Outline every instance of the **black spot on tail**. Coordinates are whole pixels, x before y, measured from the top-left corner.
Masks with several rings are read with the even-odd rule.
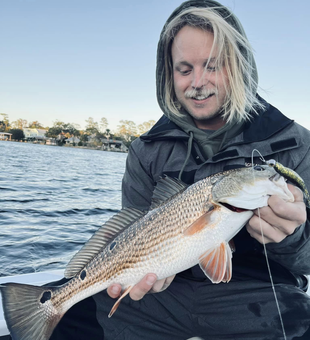
[[[33,340],[44,339],[50,339],[54,329],[60,320],[63,314],[62,310],[58,312],[57,307],[53,306],[53,302],[52,298],[53,292],[59,290],[59,287],[43,287],[19,284],[15,283],[8,283],[6,284],[1,284],[0,288],[2,297],[3,307],[4,314],[8,328],[13,339]],[[53,313],[50,312],[51,305],[53,309]]]
[[[42,296],[40,300],[40,301],[42,304],[51,299],[51,292],[49,291],[45,291]]]
[[[84,280],[86,276],[86,272],[87,271],[83,270],[80,275],[81,280]]]

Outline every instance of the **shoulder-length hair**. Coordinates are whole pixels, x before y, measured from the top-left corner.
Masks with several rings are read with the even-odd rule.
[[[158,66],[158,87],[160,87],[159,93],[162,98],[167,116],[173,114],[181,116],[181,106],[177,100],[174,90],[173,77],[173,65],[171,53],[171,49],[174,38],[181,29],[186,25],[192,27],[208,31],[213,33],[214,39],[211,54],[217,49],[217,57],[214,65],[220,70],[224,67],[226,68],[228,80],[228,86],[226,86],[226,97],[225,102],[222,108],[222,116],[228,122],[235,120],[240,122],[250,119],[252,113],[257,113],[258,110],[263,108],[263,104],[257,99],[256,94],[258,84],[258,80],[256,67],[251,46],[238,19],[234,16],[224,7],[214,7],[210,8],[196,7],[189,7],[178,14],[166,23],[161,35],[161,49],[157,52],[164,55],[158,55],[163,65]],[[219,76],[223,76],[219,71]]]

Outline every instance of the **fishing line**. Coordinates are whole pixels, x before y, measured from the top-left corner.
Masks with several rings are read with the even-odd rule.
[[[284,340],[287,340],[286,334],[283,321],[281,312],[278,300],[276,293],[271,271],[265,243],[265,239],[261,221],[260,210],[260,208],[258,208],[258,214],[260,229],[262,238],[264,253],[266,261],[269,276],[274,296],[279,316],[282,330],[284,338]],[[252,167],[254,170],[254,153],[256,152],[260,155],[260,159],[265,163],[265,159],[257,149],[253,149],[252,154]],[[255,171],[253,171],[254,180],[255,178]]]

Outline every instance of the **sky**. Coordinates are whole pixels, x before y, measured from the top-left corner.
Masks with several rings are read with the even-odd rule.
[[[177,0],[0,0],[0,113],[8,114],[10,122],[22,118],[28,121],[38,121],[45,126],[52,126],[55,120],[78,124],[85,129],[85,120],[90,117],[99,122],[102,117],[107,118],[110,129],[115,130],[120,120],[131,120],[138,124],[151,120],[158,120],[162,113],[157,103],[155,83],[156,52],[159,35],[167,17],[183,2]],[[249,40],[253,47],[259,74],[259,94],[289,117],[310,130],[310,94],[309,87],[310,65],[310,27],[309,20],[310,0],[299,0],[294,3],[290,0],[222,0],[221,3],[233,10],[243,25]]]

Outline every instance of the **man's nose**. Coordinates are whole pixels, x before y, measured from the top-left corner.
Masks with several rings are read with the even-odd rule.
[[[202,70],[195,70],[192,74],[192,82],[191,84],[192,88],[201,88],[206,85],[208,81],[207,80],[206,73],[205,69],[200,69]]]

